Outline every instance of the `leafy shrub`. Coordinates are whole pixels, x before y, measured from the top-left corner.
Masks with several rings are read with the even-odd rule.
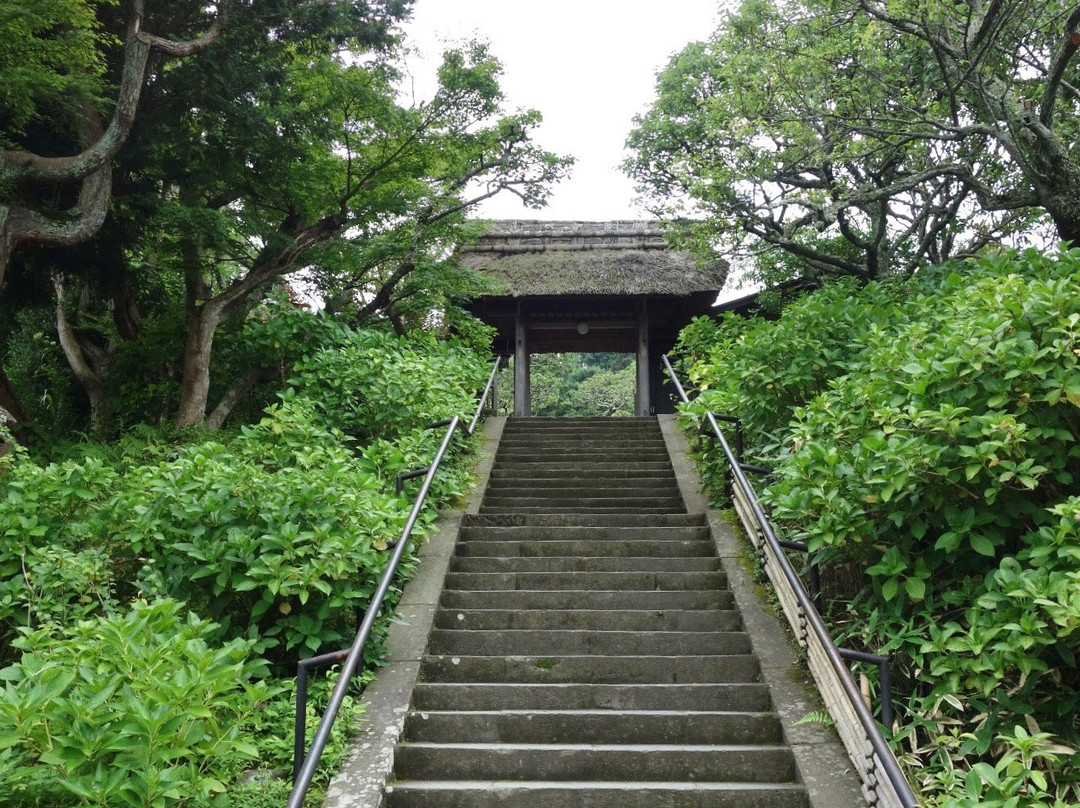
[[[748,442],[758,453],[774,451],[783,438],[795,408],[803,405],[827,388],[829,382],[849,371],[862,351],[861,336],[873,325],[880,325],[893,317],[908,290],[901,283],[880,283],[861,288],[854,279],[842,279],[788,305],[778,319],[751,318],[731,313],[718,320],[700,316],[681,332],[676,350],[687,379],[700,393],[688,410],[698,418],[707,410],[741,417]]]
[[[1076,348],[1080,325],[1080,301],[1075,294],[1080,278],[1080,253],[1057,261],[1031,254],[1017,273],[1007,258],[988,259],[965,275],[947,274],[934,293],[917,296],[914,310],[923,314],[885,329],[868,329],[861,363],[797,413],[790,430],[790,452],[782,458],[768,494],[775,518],[828,557],[867,563],[882,603],[891,604],[901,615],[906,605],[934,597],[935,573],[948,588],[968,576],[984,577],[1000,554],[1015,554],[1025,546],[1024,535],[1047,522],[1046,509],[1076,489],[1080,472],[1079,422],[1069,396],[1080,398]],[[902,588],[907,598],[894,597]]]
[[[18,627],[38,627],[50,621],[64,622],[81,619],[114,604],[115,563],[103,540],[107,532],[107,519],[100,509],[117,483],[118,472],[98,458],[41,465],[33,463],[18,449],[0,461],[3,485],[0,489],[0,641],[6,646]]]
[[[392,440],[416,426],[471,412],[475,393],[485,382],[489,370],[478,354],[453,340],[438,340],[425,333],[402,339],[388,332],[370,330],[351,333],[343,344],[315,352],[295,364],[290,384],[297,395],[316,401],[322,419],[362,443],[378,438]]]
[[[898,739],[939,804],[1039,805],[1076,799],[1079,692],[1076,657],[1080,650],[1076,497],[1080,491],[1080,250],[1051,255],[1005,253],[923,272],[904,284],[831,287],[786,308],[777,322],[696,324],[683,341],[693,351],[692,374],[705,391],[689,412],[709,407],[745,417],[757,453],[776,465],[764,498],[785,535],[807,541],[821,561],[863,569],[865,585],[853,601],[832,605],[844,639],[893,655],[895,674],[908,699]],[[794,357],[792,374],[778,372],[788,355]]]
[[[393,431],[360,443],[326,417],[352,383],[327,377],[325,392],[313,375],[299,393],[288,389],[258,423],[214,436],[137,428],[113,445],[74,443],[51,453],[68,458],[42,464],[20,449],[0,459],[0,643],[14,664],[2,672],[8,683],[0,699],[0,774],[7,805],[64,808],[76,802],[97,806],[251,806],[282,802],[280,772],[290,765],[291,695],[255,680],[269,674],[267,662],[250,660],[254,652],[280,663],[345,642],[368,601],[411,507],[412,493],[394,494],[396,474],[430,464],[440,435],[423,429],[426,421],[472,410],[472,395],[486,374],[483,361],[458,345],[377,335],[368,339],[312,316],[284,317],[310,351],[330,358],[338,335],[376,368],[369,377],[329,358],[324,366],[363,379],[392,379],[402,368],[423,378],[402,377],[408,390],[400,403],[380,398],[384,412],[368,411],[360,394],[348,400],[342,423]],[[460,496],[467,486],[467,444],[457,435],[414,533],[414,545],[422,540],[438,505]],[[378,659],[402,578],[398,578],[368,648],[368,663]],[[330,756],[342,752],[348,723],[340,721]],[[137,591],[153,603],[124,606]],[[402,577],[408,576],[414,558],[406,555]],[[250,768],[260,775],[236,782]],[[265,336],[281,335],[280,321]],[[168,735],[168,747],[153,740]]]
[[[227,446],[211,440],[182,447],[171,461],[131,470],[124,491],[109,506],[128,517],[118,530],[136,553],[152,562],[143,579],[150,592],[185,598],[195,610],[223,624],[229,632],[243,636],[255,629],[264,649],[304,647],[308,651],[344,641],[353,612],[366,606],[387,559],[386,548],[399,537],[407,514],[404,501],[362,468],[360,462],[342,444],[340,435],[316,425],[312,403],[290,397]]]
[[[56,628],[29,631],[16,643],[24,652],[20,662],[0,672],[6,683],[0,697],[0,780],[4,781],[9,805],[70,805],[72,795],[84,804],[96,806],[175,806],[200,804],[226,787],[215,775],[217,769],[257,757],[257,749],[240,736],[241,727],[274,690],[258,679],[266,673],[264,664],[250,658],[253,642],[238,639],[218,646],[219,627],[185,612],[176,601],[137,602],[124,614],[81,622],[66,631]]]

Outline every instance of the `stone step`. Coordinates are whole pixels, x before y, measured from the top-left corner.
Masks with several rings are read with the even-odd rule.
[[[509,451],[498,458],[494,468],[501,469],[513,465],[528,467],[548,465],[566,465],[580,470],[612,468],[622,464],[632,464],[637,462],[668,463],[669,459],[664,451],[646,448],[628,447],[593,453],[585,452],[568,447],[542,447],[531,451],[519,450]]]
[[[742,631],[741,617],[736,610],[542,610],[520,609],[443,609],[436,612],[435,627],[448,629],[511,630],[553,629],[627,631]]]
[[[719,569],[719,560],[715,557],[652,557],[608,556],[466,557],[452,558],[451,567],[452,572],[475,573],[587,572],[626,572],[649,571],[681,572],[712,571]]]
[[[566,480],[566,472],[575,470],[579,467],[571,463],[564,463],[546,467],[533,464],[524,469],[516,465],[494,466],[489,476],[489,483],[520,479],[535,480],[539,482]],[[625,465],[609,464],[608,468],[598,470],[591,476],[600,479],[625,482],[633,484],[641,479],[671,481],[671,466],[667,460],[661,462],[646,464],[638,464],[629,469]]]
[[[555,710],[547,711],[510,710],[506,711],[442,711],[412,712],[405,718],[404,739],[416,742],[458,742],[466,738],[478,743],[566,743],[592,744],[615,743],[638,744],[777,744],[783,741],[781,725],[776,715],[769,712],[701,712],[665,711]]]
[[[511,515],[499,515],[467,514],[463,516],[462,527],[554,527],[593,528],[626,527],[638,529],[649,527],[701,527],[706,525],[703,514],[672,513],[651,515],[647,517],[634,513],[624,512],[603,515],[529,514]]]
[[[617,440],[593,442],[570,438],[562,441],[539,441],[523,442],[505,441],[495,461],[495,467],[505,468],[517,461],[529,461],[546,460],[575,464],[581,462],[585,463],[608,462],[635,454],[660,466],[670,468],[670,458],[662,441],[635,441]]]
[[[595,480],[589,475],[568,475],[557,481],[537,482],[527,479],[523,479],[493,484],[485,496],[485,501],[496,496],[523,496],[533,495],[545,498],[615,497],[619,498],[656,496],[679,497],[679,489],[674,485],[656,482],[649,485],[629,486],[617,483],[609,484]]]
[[[651,656],[645,655],[596,657],[558,654],[553,656],[519,656],[503,655],[492,657],[440,655],[427,655],[421,662],[420,680],[425,682],[462,685],[541,684],[596,686],[641,685],[670,685],[664,696],[634,709],[731,710],[734,704],[744,704],[728,691],[722,700],[710,690],[700,689],[685,694],[671,690],[672,686],[752,684],[760,679],[760,665],[756,657],[750,654],[724,655]],[[758,685],[754,684],[754,701],[745,704],[743,710],[767,709],[767,702],[758,701]],[[560,710],[560,704],[555,703],[517,706]],[[606,705],[588,704],[574,707],[567,703],[565,709],[589,709]],[[464,709],[463,705],[450,702],[439,709]],[[504,695],[520,698],[528,694],[511,691]],[[672,698],[669,704],[663,698]]]
[[[487,491],[488,495],[504,494],[508,491],[532,491],[543,492],[544,496],[572,495],[576,492],[588,490],[591,496],[604,495],[599,492],[609,492],[610,496],[638,495],[643,491],[663,492],[667,494],[677,495],[678,487],[671,480],[660,477],[654,478],[641,478],[635,481],[597,477],[593,475],[581,480],[569,479],[564,475],[557,478],[541,479],[523,477],[504,479],[496,478],[490,479]]]
[[[587,461],[621,456],[632,452],[659,462],[668,461],[668,455],[662,438],[654,440],[626,440],[622,439],[596,440],[568,438],[564,440],[504,440],[500,447],[499,463],[505,466],[510,459],[534,457],[538,455],[564,457],[571,460],[581,459]]]
[[[558,430],[563,429],[568,430],[603,429],[622,430],[636,428],[657,429],[657,420],[651,416],[615,417],[556,417],[531,416],[524,418],[514,417],[506,420],[505,430],[514,430],[521,429],[531,431],[550,429]]]
[[[623,780],[639,778],[651,781],[665,780],[767,782],[789,782],[795,779],[794,759],[790,750],[781,746],[750,745],[572,744],[511,744],[406,742],[398,746],[394,763],[395,777],[403,779],[428,779],[559,780]]]
[[[459,543],[470,543],[482,541],[512,542],[557,540],[562,541],[602,542],[619,540],[641,542],[656,546],[670,542],[692,540],[712,546],[706,526],[675,526],[655,525],[633,526],[588,526],[519,524],[515,525],[493,526],[474,525],[462,527],[459,534]]]
[[[663,493],[654,496],[631,492],[592,496],[587,489],[571,494],[547,496],[541,492],[521,492],[513,494],[493,494],[485,498],[482,510],[489,510],[493,508],[534,508],[541,507],[566,509],[574,507],[599,508],[630,510],[653,509],[667,509],[661,512],[675,512],[682,507],[682,502],[677,493]]]
[[[638,590],[562,589],[502,590],[492,589],[476,590],[444,589],[439,604],[446,609],[462,608],[527,609],[654,609],[658,610],[677,609],[733,608],[733,594],[724,587],[690,590]]]
[[[534,462],[503,466],[496,465],[492,470],[489,480],[535,480],[539,481],[577,479],[586,473],[590,478],[617,480],[632,480],[633,476],[628,476],[629,465],[649,479],[663,479],[670,481],[670,467],[666,462],[660,463],[640,461],[633,464],[621,462],[591,463],[586,467],[579,463],[534,461]]]
[[[388,808],[562,808],[806,808],[809,803],[804,787],[788,784],[742,783],[646,782],[637,781],[615,782],[494,781],[485,779],[477,781],[423,781],[394,783],[388,786]]]
[[[559,419],[560,423],[546,423],[539,420],[531,423],[508,421],[503,428],[502,434],[515,436],[520,435],[568,434],[577,435],[632,435],[636,434],[651,435],[660,433],[657,423],[621,421],[594,422],[590,423],[575,423]]]
[[[659,430],[649,429],[591,431],[567,430],[550,430],[534,431],[510,429],[505,429],[499,446],[500,450],[507,446],[526,445],[541,443],[567,443],[571,441],[602,448],[613,443],[628,442],[658,445],[663,445],[664,441],[663,435]]]
[[[742,654],[752,652],[748,635],[741,631],[651,631],[567,630],[462,630],[437,628],[430,633],[427,653],[460,655],[523,655],[548,653],[555,649],[560,653],[577,655],[634,654],[671,655],[696,654]]]
[[[563,589],[586,590],[594,587],[603,590],[676,591],[700,589],[722,589],[727,587],[726,575],[721,571],[699,572],[659,572],[639,571],[635,572],[493,573],[468,573],[450,572],[446,577],[444,586],[449,589],[464,590],[554,590]]]
[[[642,506],[635,505],[629,508],[626,502],[620,505],[614,504],[603,506],[589,506],[570,503],[553,503],[549,505],[533,505],[509,506],[505,505],[481,506],[480,510],[481,514],[498,515],[527,514],[543,514],[558,513],[580,515],[602,515],[626,513],[628,509],[643,514],[665,514],[673,512],[673,506],[668,505]]]
[[[653,710],[657,709],[760,712],[770,709],[771,701],[767,686],[758,683],[656,684],[609,684],[575,683],[557,684],[455,683],[419,683],[414,694],[414,710],[567,709]]]
[[[516,541],[484,539],[483,534],[458,542],[454,553],[460,558],[516,558],[578,557],[643,558],[672,559],[677,558],[706,558],[715,559],[715,547],[710,541],[669,539],[653,540],[562,540],[554,538],[520,540]],[[488,529],[498,531],[515,529]]]
[[[590,506],[619,506],[631,511],[640,506],[662,506],[672,509],[682,510],[682,501],[678,489],[671,487],[659,487],[635,489],[595,487],[585,480],[580,486],[564,486],[557,489],[519,485],[501,487],[493,490],[486,496],[484,504],[488,506],[540,505],[551,504],[557,505],[578,504]]]

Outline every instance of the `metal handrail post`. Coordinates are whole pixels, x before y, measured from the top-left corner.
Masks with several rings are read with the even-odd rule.
[[[502,357],[500,356],[495,358],[494,366],[481,396],[479,404],[469,424],[463,429],[468,437],[472,435],[481,416],[483,407],[489,393],[493,388],[496,383],[497,374],[501,363]]]

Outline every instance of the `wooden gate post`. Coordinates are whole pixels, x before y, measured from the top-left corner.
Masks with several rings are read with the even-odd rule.
[[[519,417],[531,417],[530,356],[527,343],[525,322],[519,302],[515,320],[515,354],[514,377],[514,416]]]
[[[649,325],[647,300],[643,299],[639,310],[636,361],[636,376],[635,415],[640,416],[647,416],[651,414],[649,346]]]

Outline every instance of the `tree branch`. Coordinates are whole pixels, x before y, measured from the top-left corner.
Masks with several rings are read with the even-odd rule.
[[[1078,45],[1073,41],[1080,23],[1080,3],[1074,7],[1067,20],[1065,27],[1065,36],[1054,55],[1048,68],[1045,86],[1039,106],[1039,119],[1046,128],[1052,125],[1054,106],[1058,91],[1069,63],[1078,49]]]

